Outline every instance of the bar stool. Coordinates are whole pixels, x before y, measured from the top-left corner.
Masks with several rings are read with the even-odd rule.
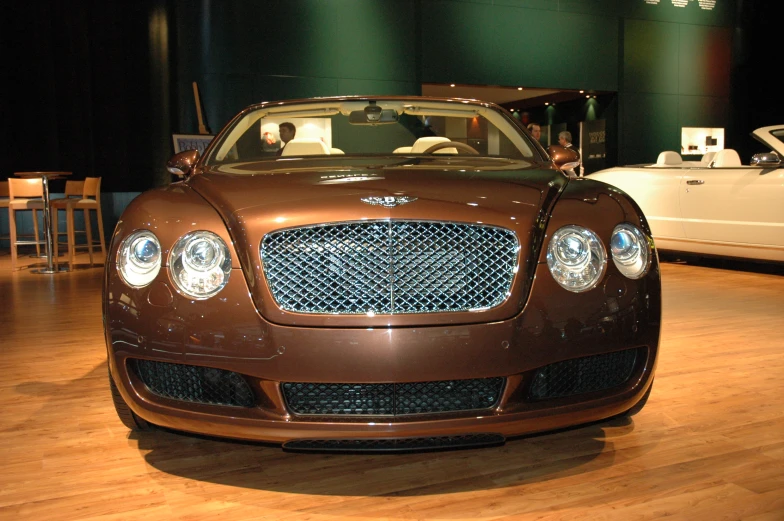
[[[9,187],[7,181],[0,181],[0,209],[8,208],[10,199],[9,198]],[[10,235],[3,233],[5,234],[0,235],[0,241],[10,241]]]
[[[42,243],[39,236],[37,210],[44,210],[42,178],[22,179],[8,178],[8,185],[9,196],[8,205],[11,258],[11,269],[16,271],[18,254],[17,249],[19,245],[36,245],[36,254],[40,257],[40,247]],[[34,241],[20,241],[18,237],[29,236],[28,234],[21,235],[17,233],[16,216],[17,211],[32,210],[34,237]]]
[[[105,256],[105,242],[101,208],[100,186],[101,182],[101,177],[88,177],[83,181],[67,181],[65,193],[66,197],[49,201],[54,213],[53,217],[54,253],[56,259],[59,254],[59,238],[63,233],[67,235],[68,258],[69,268],[73,270],[75,251],[77,247],[86,247],[89,254],[90,265],[93,265],[93,247],[100,244],[101,251]],[[74,210],[84,210],[84,230],[76,230],[74,223]],[[96,210],[99,236],[97,243],[93,240],[90,210]],[[59,210],[66,210],[66,231],[59,233]],[[75,233],[86,233],[86,244],[76,244]]]

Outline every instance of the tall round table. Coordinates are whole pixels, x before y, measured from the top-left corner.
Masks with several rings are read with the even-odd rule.
[[[32,172],[15,172],[15,177],[30,178],[41,178],[43,186],[45,242],[45,247],[47,263],[46,268],[31,270],[32,273],[43,274],[50,274],[68,271],[68,266],[56,266],[53,258],[54,242],[50,204],[49,185],[50,180],[65,178],[72,175],[72,172],[56,171],[36,171]]]

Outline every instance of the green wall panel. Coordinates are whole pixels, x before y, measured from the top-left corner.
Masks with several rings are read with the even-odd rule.
[[[681,95],[679,98],[679,127],[711,127],[726,128],[729,116],[729,99],[722,97],[696,96],[687,96]]]
[[[339,79],[303,76],[277,76],[257,75],[254,79],[254,102],[304,98],[312,97],[314,92],[319,92],[321,96],[339,95]]]
[[[713,27],[680,25],[679,74],[679,94],[729,96],[732,37],[731,29]]]
[[[352,79],[338,79],[338,92],[342,95],[417,95],[421,94],[421,85],[413,82],[374,80]]]
[[[680,151],[680,138],[679,99],[678,95],[663,94],[627,93],[620,96],[621,113],[620,136],[619,164],[633,164],[655,162],[659,153],[665,150]]]
[[[593,14],[606,14],[617,15],[621,9],[620,5],[627,0],[449,0],[454,2],[461,3],[489,4],[501,6],[506,6],[531,9],[566,12],[573,12]]]
[[[560,0],[557,2],[560,11],[566,11],[580,13],[605,15],[618,16],[621,9],[620,5],[629,0]]]
[[[194,132],[197,128],[191,82],[198,81],[208,122],[215,131],[241,108],[257,101],[360,93],[419,93],[420,89],[418,51],[418,9],[416,0],[267,0],[199,1],[176,0],[177,59],[179,126],[181,132]]]
[[[422,34],[422,82],[512,85],[572,89],[618,90],[618,24],[616,18],[573,13],[479,4],[443,0],[425,2],[422,6],[423,29]]]
[[[623,32],[623,42],[622,89],[628,92],[665,93],[677,94],[679,86],[679,24],[636,20],[625,20]]]

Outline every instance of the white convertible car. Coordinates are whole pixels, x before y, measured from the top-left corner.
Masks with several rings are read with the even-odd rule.
[[[683,161],[677,152],[667,151],[660,153],[656,164],[616,167],[599,171],[585,176],[613,185],[632,197],[639,205],[649,222],[657,247],[664,250],[784,262],[784,128],[783,124],[756,129],[752,135],[770,149],[769,153],[755,154],[748,165],[743,165],[736,150],[724,149],[712,155],[707,154],[698,162]]]

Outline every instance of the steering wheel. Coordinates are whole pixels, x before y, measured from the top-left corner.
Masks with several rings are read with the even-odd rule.
[[[461,142],[450,142],[445,142],[437,143],[429,147],[421,153],[424,154],[433,154],[435,151],[447,148],[456,148],[458,151],[458,155],[461,151],[471,155],[480,155],[478,151],[469,145]]]

